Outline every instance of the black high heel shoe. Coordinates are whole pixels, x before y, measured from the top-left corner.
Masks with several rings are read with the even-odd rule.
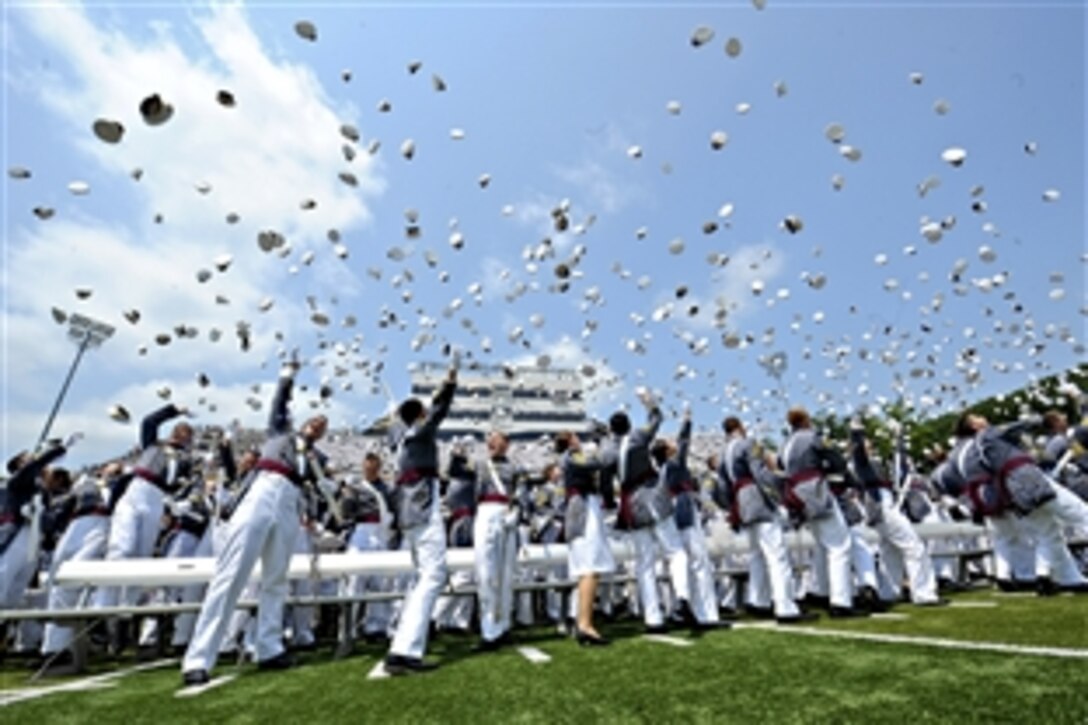
[[[606,646],[611,644],[610,640],[598,635],[593,635],[576,628],[575,631],[575,639],[580,646]]]

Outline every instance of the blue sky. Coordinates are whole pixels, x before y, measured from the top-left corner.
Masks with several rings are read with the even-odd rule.
[[[437,359],[446,340],[489,362],[531,361],[545,353],[558,365],[594,364],[592,402],[597,414],[631,402],[635,385],[658,387],[672,407],[690,399],[702,426],[735,412],[779,424],[786,400],[841,412],[902,395],[932,413],[1083,361],[1085,328],[1085,10],[1082,3],[808,4],[769,1],[762,12],[740,0],[725,5],[430,5],[4,6],[4,166],[29,168],[31,179],[4,178],[4,449],[33,443],[73,352],[49,307],[95,314],[119,330],[80,370],[56,429],[85,431],[84,459],[106,457],[135,439],[135,429],[107,419],[107,406],[122,403],[137,417],[169,386],[173,400],[198,409],[204,422],[261,421],[245,399],[268,399],[277,353],[298,346],[311,364],[302,379],[312,388],[326,375],[338,389],[328,405],[335,424],[371,420],[389,404],[375,384],[404,392],[411,362]],[[175,117],[161,127],[146,127],[135,112],[141,98],[156,91],[176,106]],[[554,266],[582,244],[585,250],[569,292],[552,292]],[[120,145],[104,145],[89,130],[97,116],[121,120],[127,131]],[[262,229],[278,229],[292,246],[285,258],[260,252],[255,237]],[[956,224],[934,245],[920,234],[923,216],[938,221],[952,215]],[[523,252],[550,236],[558,255],[528,270]],[[863,156],[850,162],[824,134],[834,121]],[[157,346],[152,338],[180,324],[195,326],[200,338]],[[194,276],[222,253],[233,254],[232,268],[203,285]],[[784,351],[789,363],[780,382],[769,377],[758,359]],[[549,211],[566,199],[573,233],[555,234]],[[362,134],[351,164],[340,153],[344,121]],[[253,324],[254,348],[241,354],[233,334],[238,320]],[[418,209],[422,236],[405,239],[405,209]],[[700,24],[716,30],[712,42],[694,49],[688,39]],[[955,169],[940,158],[949,146],[967,150],[966,163]],[[292,26],[305,18],[318,28],[317,42],[300,39]],[[307,295],[334,323],[322,330],[311,322]],[[325,233],[337,228],[350,256],[338,260]],[[948,276],[959,259],[968,262],[959,295]],[[236,93],[234,110],[214,103],[218,87]],[[91,194],[73,197],[65,187],[75,179],[90,183]],[[779,227],[790,213],[804,220],[797,235]],[[718,130],[728,133],[726,148],[712,151],[709,137]],[[941,182],[922,199],[916,187],[932,175]],[[348,188],[335,175],[349,168],[362,183]],[[739,58],[722,51],[730,36],[743,43]],[[405,324],[381,326],[383,305]],[[36,205],[56,208],[47,222],[30,213]],[[465,239],[459,252],[447,242],[455,226]],[[723,328],[713,324],[718,303],[729,308]],[[398,150],[409,137],[417,147],[410,162]],[[76,301],[77,284],[95,289],[89,301]],[[135,326],[120,315],[133,307],[144,314]],[[828,279],[818,291],[804,281],[814,274]],[[707,264],[713,253],[730,257],[724,267]],[[431,88],[435,72],[448,84],[441,94]],[[980,260],[981,245],[992,247],[996,261]],[[209,389],[196,386],[198,371],[213,379]],[[529,347],[507,338],[519,326]],[[723,334],[742,342],[726,349]]]

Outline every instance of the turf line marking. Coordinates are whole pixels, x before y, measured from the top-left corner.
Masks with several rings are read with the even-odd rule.
[[[666,644],[679,647],[687,647],[692,646],[693,643],[689,640],[663,635],[651,635],[643,635],[643,639],[654,642]]]
[[[951,601],[948,606],[951,608],[975,609],[988,608],[994,608],[999,606],[997,602],[977,601]]]
[[[537,664],[546,663],[551,661],[551,657],[539,649],[532,647],[525,646],[523,647],[518,647],[517,650],[520,654],[532,663]]]
[[[372,680],[389,678],[390,674],[385,669],[384,661],[379,661],[367,676],[367,680]]]
[[[887,612],[883,613],[875,613],[871,614],[871,618],[880,620],[899,621],[909,619],[909,615],[901,613],[896,613]]]
[[[989,652],[1007,654],[1079,659],[1088,659],[1088,649],[1081,649],[1018,645],[996,642],[974,642],[931,637],[898,635],[865,632],[810,628],[795,626],[769,629],[773,631],[809,636],[859,640],[883,643],[902,644],[948,649]]]
[[[14,704],[41,698],[51,694],[92,690],[113,686],[112,680],[118,679],[133,673],[156,669],[176,664],[178,659],[163,659],[109,672],[66,683],[38,688],[27,688],[12,692],[0,693],[0,707],[4,707]]]
[[[202,685],[197,686],[185,687],[175,693],[175,698],[185,698],[194,697],[207,691],[228,683],[235,679],[238,675],[236,673],[217,677]]]

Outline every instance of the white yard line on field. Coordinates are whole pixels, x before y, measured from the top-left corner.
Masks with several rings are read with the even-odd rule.
[[[542,651],[534,647],[523,646],[516,649],[520,654],[532,663],[537,664],[547,663],[551,661],[551,657]]]
[[[976,642],[921,636],[913,636],[813,628],[809,627],[765,627],[757,625],[748,625],[750,629],[765,629],[772,632],[793,633],[799,635],[920,646],[969,651],[980,651],[1007,654],[1080,659],[1088,659],[1088,649],[1017,645],[998,642]]]
[[[652,635],[649,634],[643,635],[643,639],[654,642],[666,644],[679,647],[687,647],[692,646],[693,642],[690,640],[664,635]]]
[[[909,619],[909,615],[901,613],[887,612],[883,612],[881,613],[875,613],[871,614],[871,618],[874,619],[892,621],[899,621]]]
[[[4,692],[0,693],[0,707],[36,699],[55,693],[76,692],[101,689],[114,686],[112,681],[133,673],[170,666],[177,663],[177,659],[163,659],[73,681],[56,685],[38,688],[26,688],[15,691]]]
[[[202,685],[186,687],[179,690],[175,693],[175,698],[187,698],[197,696],[207,691],[228,683],[238,676],[236,673],[217,677]]]

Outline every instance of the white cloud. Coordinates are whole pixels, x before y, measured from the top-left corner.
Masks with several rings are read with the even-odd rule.
[[[677,305],[672,317],[687,320],[686,324],[695,329],[708,329],[713,327],[715,311],[722,305],[728,310],[727,329],[737,330],[739,323],[752,314],[769,299],[774,297],[777,289],[772,283],[780,278],[786,267],[786,257],[783,249],[771,242],[741,246],[730,252],[728,264],[714,272],[707,287],[690,295]],[[763,282],[765,289],[759,297],[753,294],[752,285],[756,280]],[[698,305],[700,314],[688,318],[683,312],[691,305]],[[660,296],[657,301],[660,306],[670,297]]]
[[[585,160],[575,165],[554,167],[554,172],[561,180],[574,186],[587,199],[587,206],[596,211],[611,214],[617,213],[633,203],[645,197],[646,193],[642,187],[624,178],[609,169],[597,160]]]
[[[260,375],[257,367],[281,345],[272,334],[279,331],[291,347],[313,331],[301,294],[290,295],[288,289],[349,289],[359,286],[348,266],[333,255],[326,233],[338,229],[350,251],[357,247],[352,234],[371,219],[366,200],[384,189],[377,163],[362,150],[350,165],[342,157],[340,124],[353,121],[353,109],[333,102],[309,68],[271,55],[251,28],[243,8],[232,4],[194,13],[189,24],[155,26],[152,37],[138,40],[89,16],[78,6],[23,7],[11,13],[15,23],[48,50],[54,70],[43,70],[25,42],[17,48],[7,84],[19,93],[32,93],[69,128],[69,137],[33,139],[56,146],[55,156],[70,164],[69,176],[93,182],[89,198],[65,198],[53,220],[14,227],[5,247],[5,448],[34,441],[59,377],[74,351],[49,318],[51,305],[100,317],[117,327],[117,334],[94,356],[98,380],[76,382],[96,391],[96,400],[71,402],[71,425],[104,427],[102,451],[114,430],[103,409],[133,390],[154,390],[142,381],[152,374],[166,377],[175,389],[184,390],[202,370],[229,387]],[[139,102],[156,92],[175,107],[174,117],[160,127],[147,126],[138,115]],[[255,240],[263,229],[279,230],[294,249],[286,260],[260,252]],[[99,116],[120,121],[127,131],[119,145],[104,144],[92,135],[91,124]],[[182,323],[196,327],[201,337],[156,348],[151,338]],[[201,285],[194,276],[225,252],[235,257],[230,270]],[[254,350],[241,356],[233,330],[241,319],[253,324]],[[237,107],[224,109],[215,99],[219,89],[231,91]],[[77,304],[73,292],[77,285],[94,289],[92,299]],[[139,308],[143,319],[133,327],[120,316],[129,308]],[[341,183],[336,174],[349,169],[359,181],[356,189]],[[271,311],[261,314],[256,307],[265,295],[276,299]],[[312,267],[297,262],[304,248],[316,251]],[[221,341],[213,345],[206,335],[213,325],[224,331]],[[133,413],[153,402],[135,394]],[[298,282],[287,275],[290,264],[300,265]],[[146,359],[135,354],[141,342],[150,348]],[[206,195],[194,189],[202,181],[212,186]],[[230,298],[230,305],[215,304],[216,293]],[[306,198],[317,202],[313,211],[300,208]],[[237,225],[224,222],[230,212],[240,215]],[[138,182],[128,176],[137,167],[144,173]]]

